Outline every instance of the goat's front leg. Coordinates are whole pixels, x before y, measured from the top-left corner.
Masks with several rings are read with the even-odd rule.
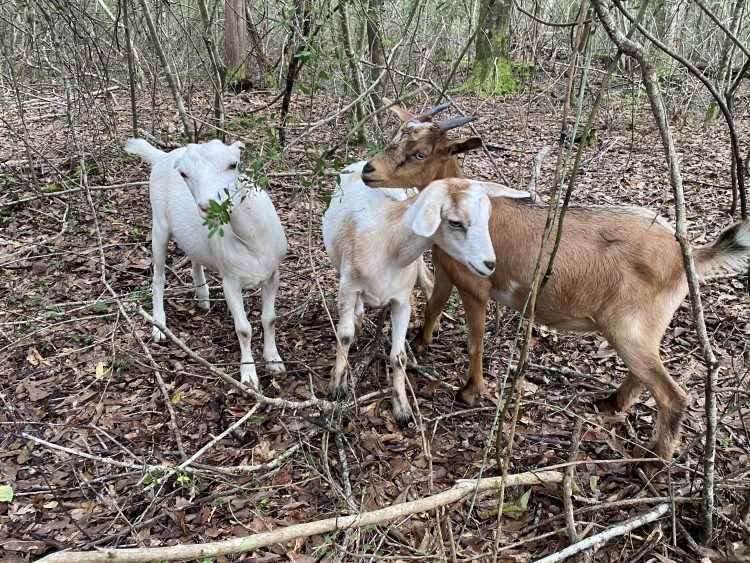
[[[331,373],[331,378],[328,388],[328,395],[331,400],[341,400],[346,396],[348,389],[348,352],[355,335],[355,307],[358,296],[357,292],[346,289],[342,283],[339,289],[338,305],[339,315],[339,323],[337,329],[336,360]]]
[[[271,278],[261,284],[261,295],[262,305],[261,320],[264,333],[264,338],[263,357],[266,362],[266,369],[272,373],[284,373],[286,369],[283,363],[276,346],[275,333],[276,318],[275,313],[275,301],[276,295],[279,285],[279,274],[277,269],[273,274]]]
[[[435,281],[431,295],[426,305],[424,314],[425,318],[423,324],[412,341],[411,346],[414,352],[418,354],[433,342],[433,331],[445,305],[449,299],[454,285],[439,264],[435,263]]]
[[[483,378],[483,344],[487,301],[463,291],[459,288],[459,292],[466,312],[468,333],[467,341],[469,356],[469,370],[465,385],[458,391],[458,398],[470,407],[474,405],[478,396],[485,391],[485,384]]]
[[[169,240],[169,235],[168,228],[160,221],[158,217],[153,216],[152,244],[153,266],[154,270],[152,286],[152,301],[153,315],[155,319],[166,325],[166,320],[163,301],[164,297],[165,277],[165,267],[166,253]],[[155,342],[163,341],[166,337],[162,331],[155,326],[152,326],[152,336]]]
[[[408,298],[403,302],[391,301],[392,345],[390,355],[390,362],[392,370],[392,412],[397,423],[402,426],[407,426],[413,419],[412,413],[405,390],[406,366],[405,340],[411,312],[411,308]]]
[[[233,317],[235,329],[239,341],[241,353],[240,380],[244,384],[251,383],[257,390],[261,390],[251,349],[251,325],[247,318],[242,297],[242,286],[239,280],[224,278],[222,281],[226,301],[229,309]]]
[[[209,290],[205,275],[203,266],[194,260],[192,262],[192,276],[196,299],[197,301],[197,307],[204,312],[208,311],[210,307],[209,294]]]

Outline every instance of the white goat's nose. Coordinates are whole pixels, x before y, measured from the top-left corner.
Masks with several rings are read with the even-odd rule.
[[[491,271],[494,271],[495,267],[495,263],[496,264],[494,260],[490,261],[484,261],[484,264],[487,269]]]
[[[203,203],[198,203],[198,207],[204,212],[207,212],[209,208],[209,202],[201,202]]]

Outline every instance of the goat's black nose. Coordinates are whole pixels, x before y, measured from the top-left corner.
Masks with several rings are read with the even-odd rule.
[[[495,261],[484,261],[484,265],[490,270],[494,270],[495,266]]]
[[[362,172],[365,174],[369,174],[374,173],[375,169],[371,164],[369,161],[363,166]]]

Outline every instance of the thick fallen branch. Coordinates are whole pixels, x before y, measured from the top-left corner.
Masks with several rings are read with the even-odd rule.
[[[91,563],[126,562],[137,563],[155,560],[168,561],[187,559],[199,559],[223,554],[247,552],[273,544],[284,544],[298,538],[385,522],[413,514],[427,512],[459,501],[476,490],[485,491],[500,488],[502,480],[498,477],[478,480],[462,480],[446,491],[431,496],[365,513],[338,517],[280,528],[276,530],[228,540],[203,544],[192,544],[153,548],[109,549],[100,549],[96,552],[65,551],[54,553],[38,560],[38,563]],[[557,472],[527,472],[508,476],[505,486],[525,486],[546,483],[560,483],[564,474]]]

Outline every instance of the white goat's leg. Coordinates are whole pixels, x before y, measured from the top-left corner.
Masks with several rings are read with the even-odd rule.
[[[195,261],[193,259],[192,264],[192,276],[196,299],[197,301],[197,307],[204,312],[209,310],[210,306],[209,297],[209,289],[206,280],[203,266]]]
[[[400,426],[407,426],[413,419],[405,388],[405,381],[406,375],[405,371],[406,363],[405,340],[411,312],[411,307],[408,298],[402,303],[395,301],[391,302],[392,345],[390,356],[390,362],[392,370],[392,411],[395,419]]]
[[[251,383],[256,389],[261,390],[251,349],[251,325],[247,318],[242,297],[242,288],[241,283],[237,280],[224,278],[222,281],[226,301],[233,317],[235,328],[239,341],[241,353],[240,380],[244,384]]]
[[[272,373],[284,373],[286,369],[277,349],[275,337],[276,316],[275,315],[275,300],[279,284],[279,274],[277,269],[270,279],[261,284],[261,295],[262,305],[261,320],[264,334],[263,357],[266,362],[266,370]]]
[[[354,318],[355,325],[354,336],[354,340],[356,340],[361,332],[361,328],[364,318],[364,303],[362,299],[361,294],[358,293],[356,298],[354,310],[355,320]]]
[[[358,296],[357,292],[348,290],[341,284],[339,290],[338,302],[339,316],[339,323],[337,329],[336,360],[331,373],[331,380],[328,387],[328,395],[331,400],[340,400],[346,396],[348,389],[348,352],[354,337],[355,325],[354,312]]]
[[[152,245],[153,265],[154,270],[152,288],[152,299],[153,315],[155,319],[166,325],[166,319],[164,309],[165,266],[166,254],[169,238],[169,232],[166,226],[162,225],[157,217],[153,217]],[[155,342],[163,341],[166,337],[156,326],[152,326],[152,336]]]

